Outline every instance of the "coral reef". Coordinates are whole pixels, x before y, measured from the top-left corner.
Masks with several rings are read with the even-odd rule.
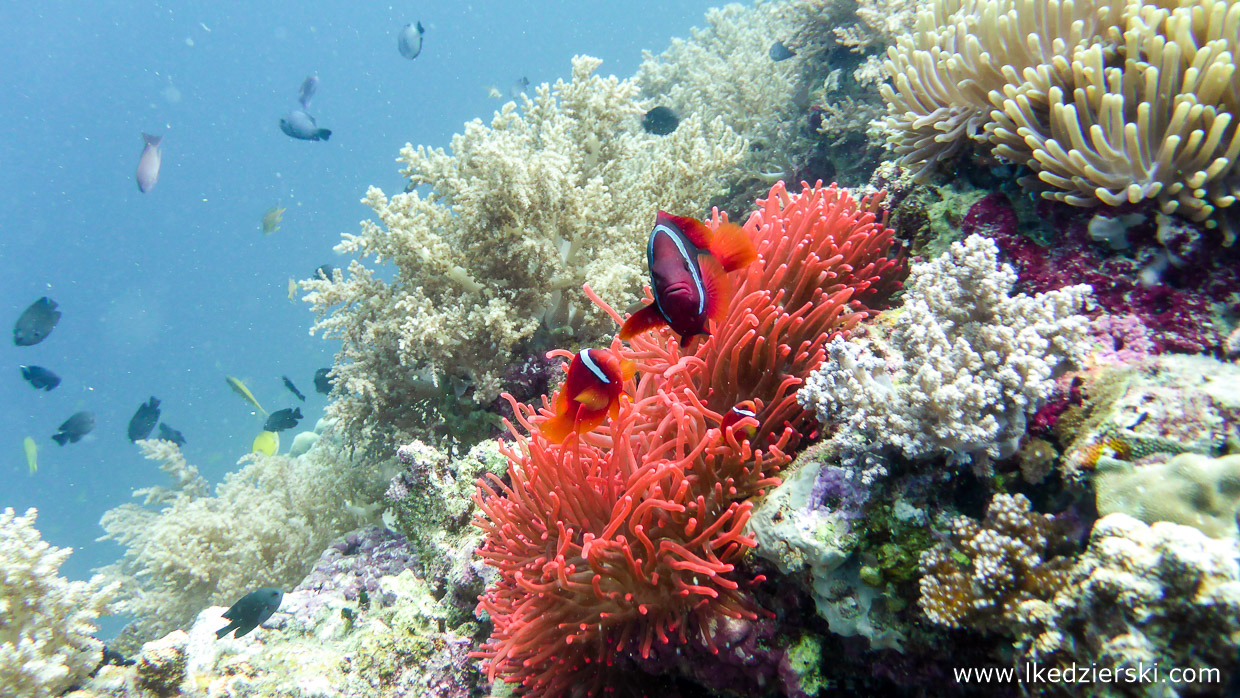
[[[1062,585],[1049,603],[1030,604],[1022,610],[1023,618],[1018,646],[1033,662],[1105,667],[1132,677],[1147,667],[1220,668],[1226,678],[1235,666],[1240,626],[1240,574],[1237,569],[1237,545],[1233,539],[1211,539],[1195,529],[1163,521],[1150,526],[1118,512],[1095,523],[1088,548],[1072,570],[1070,580]],[[1147,685],[1138,695],[1182,695],[1218,691],[1217,674],[1214,682],[1175,684],[1174,693],[1162,694],[1158,683]],[[1102,684],[1095,689],[1101,695],[1119,695],[1119,686],[1136,681],[1118,679],[1114,685]]]
[[[917,167],[921,177],[974,141],[995,155],[1033,170],[1021,183],[1048,198],[1079,206],[1135,204],[1154,198],[1162,212],[1217,226],[1221,211],[1232,205],[1236,157],[1240,150],[1235,117],[1240,116],[1240,92],[1235,83],[1234,55],[1240,48],[1240,34],[1234,32],[1240,8],[1221,0],[1187,0],[1167,6],[1145,0],[1104,0],[1029,2],[1002,0],[935,0],[920,11],[914,33],[900,37],[884,65],[893,84],[881,87],[889,106],[891,141],[904,164]],[[1226,231],[1225,245],[1234,240],[1234,233]]]
[[[73,550],[67,548],[56,548],[43,541],[35,525],[37,513],[33,508],[20,517],[11,508],[0,511],[0,686],[7,695],[19,695],[30,698],[49,698],[59,695],[82,679],[102,661],[103,645],[93,637],[95,618],[104,614],[108,600],[116,591],[116,584],[106,585],[98,575],[89,582],[70,581],[58,575],[59,570]]]
[[[442,629],[444,613],[428,586],[407,570],[395,576],[380,576],[376,581],[389,603],[346,598],[355,587],[351,568],[329,550],[313,575],[286,596],[280,610],[258,629],[242,638],[216,638],[215,631],[228,623],[219,605],[201,611],[188,631],[176,631],[155,642],[145,644],[131,666],[104,665],[71,698],[149,698],[153,695],[205,698],[281,698],[312,695],[345,698],[468,698],[481,693],[480,675],[468,655],[470,640]],[[360,534],[363,539],[376,538],[372,532]],[[336,565],[333,575],[319,573]]]
[[[535,98],[505,105],[488,126],[476,120],[452,140],[452,153],[407,145],[401,153],[411,190],[390,197],[371,187],[365,200],[379,220],[363,222],[361,233],[346,235],[336,250],[356,257],[345,275],[301,282],[319,318],[314,330],[343,341],[334,369],[337,396],[329,410],[362,445],[382,451],[416,437],[427,439],[433,417],[408,406],[437,396],[439,387],[458,380],[476,403],[488,404],[501,392],[505,375],[527,355],[566,340],[590,344],[606,331],[606,317],[577,302],[573,291],[587,279],[609,303],[624,304],[641,289],[642,255],[651,222],[658,208],[691,213],[703,211],[747,148],[747,141],[720,120],[689,115],[670,136],[654,136],[640,130],[636,82],[593,75],[602,61],[581,56],[574,58],[571,81],[537,87]],[[360,261],[366,258],[395,265],[395,278],[389,283]]]
[[[137,491],[144,504],[124,504],[105,513],[101,520],[106,536],[126,547],[121,560],[100,570],[106,578],[121,582],[121,590],[113,611],[137,618],[114,645],[120,651],[135,651],[139,643],[187,625],[201,609],[214,603],[229,603],[260,585],[287,588],[299,582],[328,541],[372,519],[375,513],[365,508],[381,496],[384,479],[372,470],[352,467],[336,439],[321,439],[310,452],[300,457],[247,455],[239,472],[229,474],[210,497],[207,485],[170,441],[138,441],[145,456],[160,462],[176,483],[173,488],[155,487]]]
[[[453,459],[418,441],[401,447],[397,458],[408,468],[392,479],[385,497],[388,504],[387,519],[407,536],[409,544],[416,556],[421,575],[435,590],[445,590],[451,613],[449,618],[450,628],[472,619],[476,601],[492,571],[474,554],[482,541],[482,533],[470,523],[476,509],[473,499],[476,481],[487,474],[503,475],[508,463],[494,440],[478,444],[464,456]]]
[[[1097,465],[1100,458],[1108,457],[1136,463],[1161,453],[1164,459],[1176,454],[1189,452],[1218,457],[1228,450],[1234,451],[1240,428],[1240,367],[1205,357],[1167,354],[1137,365],[1117,365],[1102,370],[1085,382],[1083,388],[1086,398],[1082,405],[1068,408],[1055,425],[1055,431],[1065,448],[1060,467],[1069,478],[1078,479]]]
[[[1088,216],[1043,202],[1033,210],[999,192],[991,192],[971,206],[960,227],[993,238],[1018,273],[1023,291],[1044,292],[1083,282],[1092,286],[1097,307],[1113,316],[1134,316],[1139,325],[1127,320],[1124,334],[1139,333],[1149,342],[1148,353],[1205,353],[1218,349],[1224,333],[1240,319],[1240,251],[1208,244],[1199,228],[1160,215],[1123,228],[1127,247],[1117,251],[1090,238],[1089,227],[1103,215]]]
[[[747,499],[778,483],[777,474],[810,418],[794,400],[795,389],[820,359],[827,334],[854,327],[898,283],[902,265],[888,258],[891,232],[875,222],[871,200],[858,203],[836,188],[808,187],[798,196],[789,195],[780,182],[744,225],[758,252],[758,261],[732,275],[736,289],[725,317],[711,335],[684,348],[667,328],[633,337],[629,349],[614,340],[610,349],[636,362],[640,377],[627,382],[617,417],[595,432],[558,444],[547,441],[538,426],[552,414],[545,397],[543,411],[513,403],[522,432],[512,425],[514,443],[501,448],[510,461],[506,480],[493,475],[479,483],[477,525],[486,533],[480,555],[501,574],[479,602],[495,626],[480,656],[487,660],[488,675],[519,683],[531,694],[554,696],[569,691],[621,690],[606,670],[618,649],[648,659],[655,644],[719,650],[727,624],[756,622],[763,614],[745,588],[752,582],[736,570],[742,554],[755,543],[744,531],[752,505]],[[721,416],[743,398],[758,405],[758,426],[751,438],[738,442],[732,429],[720,433]],[[716,213],[713,225],[727,221]],[[617,325],[624,319],[610,310]]]
[[[1092,481],[1096,494],[1098,514],[1103,516],[1113,513],[1125,513],[1146,523],[1167,521],[1196,528],[1210,536],[1240,538],[1236,517],[1240,510],[1240,455],[1211,458],[1193,453],[1183,453],[1160,463],[1143,462],[1139,465],[1109,457],[1100,457]]]
[[[903,306],[892,313],[890,337],[885,343],[872,335],[850,341],[835,338],[828,347],[829,358],[797,395],[802,404],[817,411],[821,423],[835,427],[832,438],[851,451],[893,446],[912,459],[947,453],[966,463],[976,457],[1005,457],[1014,453],[1031,414],[1051,396],[1055,374],[1084,356],[1088,319],[1080,313],[1089,296],[1088,286],[1075,286],[1035,296],[1010,295],[1017,278],[1011,266],[998,264],[998,248],[988,239],[975,235],[953,245],[939,260],[913,266]]]
[[[1074,559],[1056,554],[1056,548],[1064,545],[1066,533],[1054,518],[1031,511],[1030,501],[1022,495],[997,494],[991,500],[985,518],[981,523],[966,517],[957,517],[950,522],[950,540],[922,553],[919,605],[932,622],[953,628],[966,627],[979,630],[1007,629],[1017,622],[1023,606],[1032,601],[1049,599],[1067,579]]]

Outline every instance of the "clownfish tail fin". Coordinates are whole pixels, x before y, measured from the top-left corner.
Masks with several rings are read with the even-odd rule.
[[[656,305],[652,303],[646,306],[629,317],[620,328],[619,338],[626,341],[640,333],[667,324],[666,319],[659,313]]]
[[[756,259],[757,253],[752,241],[746,232],[741,226],[731,223],[726,223],[719,226],[714,232],[709,249],[711,253],[719,262],[725,272],[730,272],[747,266]]]
[[[732,288],[724,269],[717,260],[708,255],[702,255],[700,265],[707,303],[706,308],[706,314],[709,319],[721,325],[726,318],[732,295]]]

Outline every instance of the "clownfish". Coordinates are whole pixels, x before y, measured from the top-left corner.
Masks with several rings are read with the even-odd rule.
[[[757,419],[757,409],[755,403],[750,400],[745,400],[732,407],[722,418],[720,426],[721,431],[726,432],[728,428],[732,428],[738,441],[742,439],[752,441],[758,432],[758,425],[745,425],[740,427],[736,426],[742,418],[752,418]]]
[[[618,418],[620,399],[623,389],[623,382],[633,377],[636,368],[632,361],[620,359],[616,353],[608,349],[587,348],[580,351],[571,361],[565,383],[553,401],[555,415],[540,424],[540,431],[550,442],[561,443],[573,432],[580,434],[590,431],[601,425],[608,415]]]
[[[730,300],[731,290],[726,274],[747,265],[757,258],[754,246],[742,228],[734,224],[724,224],[714,231],[694,218],[675,216],[660,210],[648,242],[647,256],[654,302],[630,316],[620,329],[619,339],[626,340],[645,330],[667,325],[685,341],[698,334],[709,334],[707,320],[723,321]]]

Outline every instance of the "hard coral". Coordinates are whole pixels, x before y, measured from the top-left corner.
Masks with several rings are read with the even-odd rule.
[[[734,620],[755,621],[763,613],[742,586],[751,583],[735,567],[754,540],[743,531],[752,509],[748,498],[778,483],[775,474],[789,461],[788,451],[813,420],[794,400],[795,389],[822,359],[825,337],[854,327],[898,282],[903,264],[887,256],[892,233],[876,221],[876,200],[857,202],[836,187],[807,186],[800,196],[790,196],[780,182],[746,223],[760,259],[732,277],[737,288],[724,321],[708,338],[683,347],[669,330],[634,337],[631,349],[613,340],[612,350],[637,363],[641,376],[627,383],[618,416],[601,429],[557,445],[541,435],[540,424],[551,412],[547,400],[539,417],[533,407],[514,404],[518,425],[530,433],[527,437],[510,424],[515,442],[502,447],[510,460],[507,482],[497,477],[479,481],[477,525],[486,533],[480,554],[501,573],[479,602],[491,617],[495,628],[482,653],[491,676],[522,683],[531,695],[550,696],[617,689],[599,669],[622,650],[649,656],[653,644],[692,643],[714,653],[718,648],[717,633]],[[721,415],[743,398],[758,402],[760,428],[751,440],[738,441],[733,431],[720,432]],[[619,324],[622,319],[587,288],[587,294]]]
[[[1014,623],[1020,606],[1030,600],[1048,600],[1068,578],[1072,557],[1055,557],[1052,551],[1054,546],[1063,542],[1065,532],[1057,528],[1055,518],[1031,511],[1030,501],[1022,495],[997,495],[993,497],[982,523],[959,516],[951,522],[950,543],[941,543],[921,555],[920,605],[929,619],[938,624],[954,628],[1003,629]]]

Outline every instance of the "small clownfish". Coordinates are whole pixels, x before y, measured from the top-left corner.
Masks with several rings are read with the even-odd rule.
[[[668,324],[685,341],[698,334],[709,334],[707,320],[723,321],[730,300],[731,290],[726,274],[747,265],[757,258],[754,246],[742,228],[734,224],[724,224],[714,231],[694,218],[675,216],[660,210],[648,242],[647,254],[654,302],[633,314],[621,327],[619,339],[626,340],[646,330]]]
[[[720,428],[725,434],[728,428],[734,428],[734,434],[738,440],[744,439],[752,441],[757,434],[759,425],[746,425],[739,427],[735,426],[744,418],[752,418],[757,419],[757,406],[752,400],[745,400],[732,407],[722,418]]]
[[[565,384],[555,397],[553,405],[555,415],[540,424],[540,431],[550,442],[561,443],[573,432],[580,434],[590,431],[601,425],[609,414],[613,419],[618,418],[620,398],[623,390],[623,382],[633,377],[635,370],[633,361],[621,360],[616,353],[608,349],[587,348],[582,350],[571,360]]]

